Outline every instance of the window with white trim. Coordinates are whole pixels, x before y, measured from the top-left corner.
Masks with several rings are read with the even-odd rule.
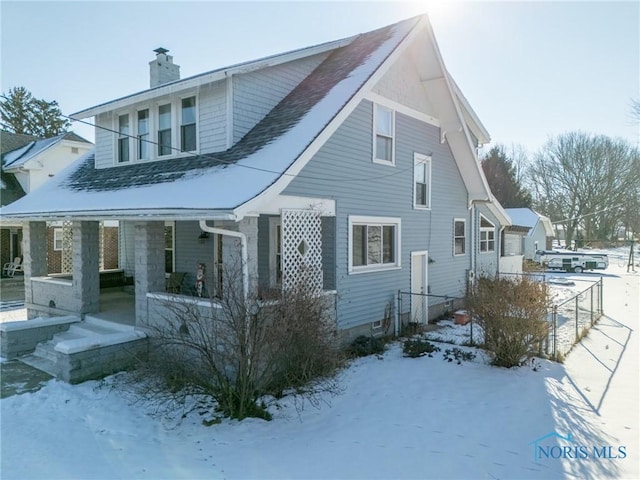
[[[115,113],[113,128],[115,132],[115,164],[126,163],[132,161],[144,161],[189,155],[198,152],[198,123],[197,98],[194,94],[146,105],[137,105],[125,110]]]
[[[130,158],[130,148],[129,144],[130,136],[130,129],[129,114],[123,114],[118,116],[118,135],[117,148],[118,162],[121,163],[129,162]]]
[[[414,208],[430,209],[431,191],[431,157],[425,155],[414,153]]]
[[[354,217],[349,217],[349,269],[350,273],[400,267],[400,228],[401,222],[399,218],[377,217]]]
[[[149,109],[144,109],[137,111],[137,129],[138,149],[137,156],[138,160],[148,160],[150,157],[150,128]]]
[[[378,104],[374,104],[374,143],[373,147],[374,155],[373,161],[377,163],[389,164],[392,165],[395,163],[394,152],[394,125],[395,113],[393,110]]]
[[[158,156],[163,156],[172,154],[172,131],[171,104],[165,104],[158,107],[158,127],[157,138]]]
[[[495,225],[482,215],[480,215],[480,252],[495,252]]]
[[[181,102],[181,125],[180,132],[181,152],[191,152],[196,150],[196,104],[195,97],[189,97],[187,98],[183,98]]]
[[[466,252],[466,219],[454,219],[454,255],[464,255]]]
[[[63,249],[63,229],[61,228],[55,228],[53,232],[54,233],[53,248],[54,251],[62,251]]]

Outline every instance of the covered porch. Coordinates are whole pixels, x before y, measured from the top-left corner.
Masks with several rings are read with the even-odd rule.
[[[311,280],[309,287],[321,292],[335,293],[335,218],[331,213],[308,209],[284,209],[247,216],[237,220],[214,218],[209,220],[168,218],[143,221],[119,218],[119,273],[132,285],[116,288],[102,288],[99,254],[99,219],[71,219],[71,272],[64,274],[48,274],[45,241],[46,221],[29,221],[24,228],[25,278],[25,304],[29,318],[72,315],[96,317],[141,328],[156,322],[167,302],[196,301],[213,309],[226,288],[237,288],[247,292],[260,294],[295,283],[300,270]],[[225,277],[238,279],[236,285],[224,281]]]

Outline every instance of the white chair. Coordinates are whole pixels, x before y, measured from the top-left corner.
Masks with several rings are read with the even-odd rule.
[[[23,268],[22,261],[21,257],[15,257],[14,261],[5,263],[2,270],[2,274],[11,277],[13,277],[17,271],[24,272]]]

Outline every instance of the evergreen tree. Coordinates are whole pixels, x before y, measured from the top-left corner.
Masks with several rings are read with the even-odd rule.
[[[530,208],[532,204],[532,195],[519,183],[513,163],[507,156],[503,146],[499,145],[491,148],[482,160],[482,167],[490,187],[497,200],[506,208],[514,208],[525,207]]]
[[[24,87],[14,87],[0,100],[0,126],[7,131],[19,134],[28,134],[43,138],[47,138],[62,134],[68,130],[70,122],[63,117],[57,102],[34,98],[30,92]]]

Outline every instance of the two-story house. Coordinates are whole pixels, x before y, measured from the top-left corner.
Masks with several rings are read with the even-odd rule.
[[[346,341],[361,333],[381,332],[386,312],[393,308],[398,291],[432,294],[423,301],[435,306],[446,297],[463,297],[469,277],[497,273],[501,259],[500,238],[509,218],[491,194],[476,155],[477,145],[489,141],[488,134],[446,69],[427,16],[420,16],[363,34],[179,79],[179,68],[163,48],[150,63],[151,88],[75,113],[75,119],[96,119],[96,149],[40,189],[3,210],[3,217],[25,219],[25,274],[30,316],[66,313],[86,314],[100,311],[97,252],[98,221],[120,221],[120,267],[135,280],[135,323],[142,325],[167,303],[199,292],[216,297],[225,270],[240,269],[245,289],[287,286],[304,270],[310,286],[333,298],[338,329]],[[40,248],[46,221],[61,220],[73,222],[73,278],[48,283]],[[187,273],[179,293],[165,292],[166,272]],[[195,285],[199,267],[205,282]],[[390,328],[398,330],[399,317]]]

